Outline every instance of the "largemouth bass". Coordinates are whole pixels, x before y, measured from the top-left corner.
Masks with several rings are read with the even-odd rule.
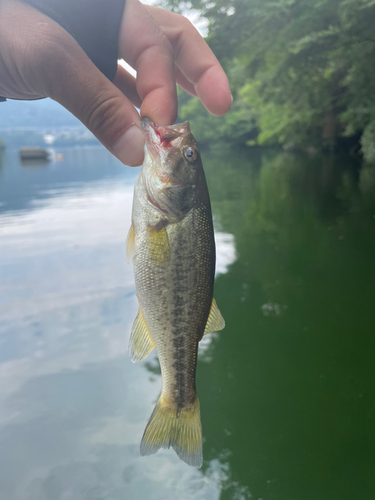
[[[127,238],[127,261],[133,260],[136,289],[139,305],[139,311],[132,329],[129,351],[133,362],[142,360],[156,347],[162,374],[162,392],[145,430],[141,444],[141,455],[150,455],[162,448],[172,447],[180,458],[190,465],[201,467],[202,463],[202,434],[199,403],[196,392],[195,379],[198,345],[204,334],[224,329],[224,321],[213,297],[215,262],[215,245],[209,196],[199,151],[188,122],[164,127],[154,125],[148,118],[142,118],[142,126],[146,142],[144,163],[135,184],[131,227]]]

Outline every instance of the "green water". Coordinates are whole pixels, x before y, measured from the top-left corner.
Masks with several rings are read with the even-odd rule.
[[[375,167],[362,167],[355,158],[293,155],[276,151],[216,151],[203,153],[217,233],[218,267],[215,295],[226,322],[225,330],[206,339],[198,363],[197,384],[201,405],[204,445],[204,466],[198,471],[183,464],[170,449],[147,458],[139,457],[139,442],[161,386],[156,356],[134,366],[127,356],[127,343],[137,308],[131,265],[126,267],[124,249],[130,218],[132,188],[137,170],[124,167],[101,148],[65,150],[63,161],[22,167],[14,150],[1,157],[0,190],[0,498],[6,500],[228,499],[297,500],[375,500]]]

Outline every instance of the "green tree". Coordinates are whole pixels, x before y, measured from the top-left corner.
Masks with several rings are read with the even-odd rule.
[[[228,0],[195,0],[182,4],[173,0],[167,0],[168,6],[177,9],[197,9],[208,21],[208,41],[228,73],[235,99],[233,108],[226,118],[211,122],[193,99],[181,103],[181,117],[191,118],[199,116],[199,126],[204,138],[211,141],[212,136],[222,138],[226,132],[233,135],[239,143],[266,145],[265,144],[333,146],[338,137],[362,136],[362,150],[367,159],[375,159],[374,135],[375,131],[375,95],[372,89],[375,83],[375,70],[372,62],[375,58],[375,37],[372,32],[375,21],[375,2],[371,0]]]

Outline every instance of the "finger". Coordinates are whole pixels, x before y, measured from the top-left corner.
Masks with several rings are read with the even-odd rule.
[[[136,87],[136,80],[126,69],[119,65],[118,66],[115,78],[112,83],[131,101],[133,105],[140,109],[142,101],[138,94]]]
[[[127,165],[138,165],[142,163],[144,139],[140,129],[140,117],[131,103],[117,87],[113,84],[99,71],[72,37],[57,25],[52,26],[54,37],[46,36],[48,43],[46,47],[41,46],[39,56],[43,61],[37,65],[38,78],[43,86],[45,94],[60,103],[71,112],[118,158]],[[44,25],[44,31],[49,28]],[[124,76],[122,72],[119,81]]]
[[[149,117],[156,123],[163,125],[174,123],[177,115],[177,99],[174,70],[173,53],[170,44],[145,7],[137,0],[127,0],[120,29],[119,46],[120,56],[137,70],[137,90],[140,97],[143,101],[141,108],[141,114]]]
[[[230,91],[229,83],[225,74],[221,67],[220,68],[215,65],[215,66],[203,68],[201,74],[195,85],[195,91],[208,111],[215,116],[222,116],[229,110],[233,101],[233,98]]]
[[[153,6],[147,6],[147,9],[158,24],[169,40],[173,48],[176,66],[193,85],[198,96],[206,108],[214,115],[221,115],[226,113],[230,107],[232,102],[232,98],[228,80],[225,73],[217,59],[200,34],[188,20],[182,16]]]
[[[180,70],[176,67],[175,69],[176,81],[179,86],[188,93],[193,96],[197,96],[194,85],[188,80]]]

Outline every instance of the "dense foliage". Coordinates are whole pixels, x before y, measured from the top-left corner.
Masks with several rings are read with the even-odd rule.
[[[182,4],[177,0],[166,0],[169,8],[177,10],[196,9],[208,20],[208,41],[229,75],[234,101],[233,107],[226,117],[219,120],[208,116],[196,99],[182,98],[179,118],[191,120],[200,137],[208,141],[215,139],[222,141],[229,137],[240,143],[265,145],[278,143],[284,146],[326,146],[333,147],[340,137],[360,138],[364,155],[368,160],[375,160],[375,71],[374,67],[375,55],[375,0],[195,0]]]

